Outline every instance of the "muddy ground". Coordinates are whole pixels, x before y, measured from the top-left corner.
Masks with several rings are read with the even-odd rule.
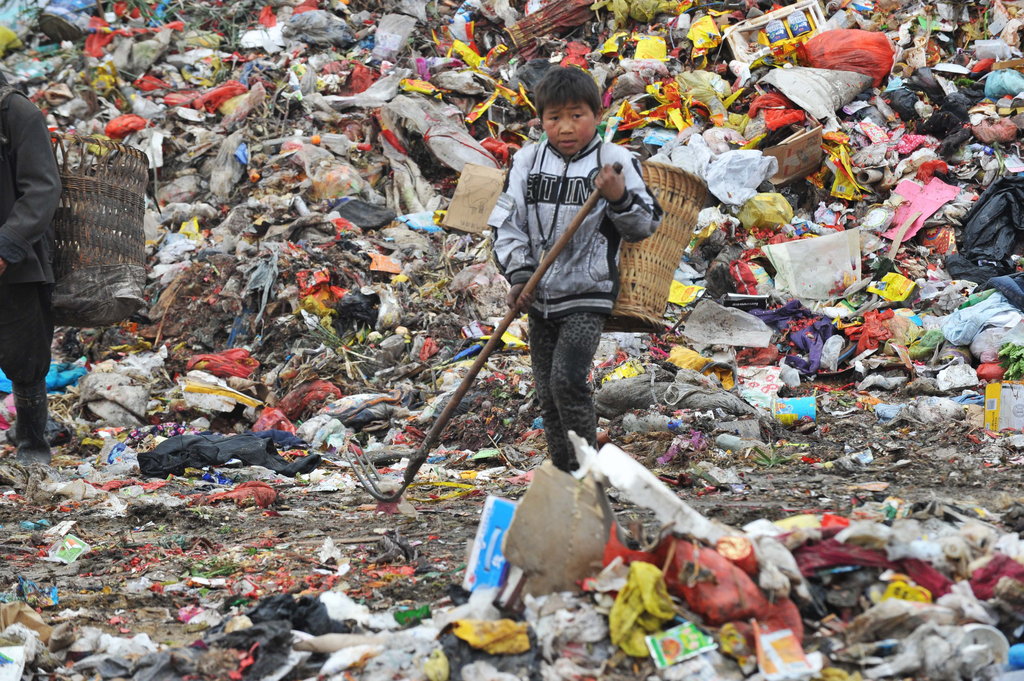
[[[57,591],[57,604],[34,597],[48,623],[71,621],[121,635],[148,634],[157,642],[184,646],[201,637],[204,618],[187,621],[202,609],[221,616],[239,612],[262,597],[278,593],[311,594],[337,587],[376,610],[387,611],[427,604],[437,611],[459,598],[468,542],[473,537],[486,493],[516,499],[526,491],[528,478],[522,474],[542,462],[542,439],[533,434],[517,442],[505,441],[503,451],[516,454],[515,469],[502,463],[511,457],[480,460],[454,457],[446,464],[476,489],[454,499],[430,500],[454,491],[444,487],[417,487],[403,508],[382,508],[350,481],[337,491],[322,491],[306,480],[274,484],[281,496],[269,508],[203,503],[208,494],[225,488],[194,478],[174,478],[157,488],[133,492],[125,517],[108,517],[89,502],[58,501],[35,488],[45,471],[24,471],[9,456],[0,460],[0,553],[3,559],[3,593],[13,599],[19,577]],[[761,518],[773,520],[795,514],[830,512],[846,516],[877,519],[934,501],[999,522],[1001,513],[1023,496],[1021,456],[980,427],[978,408],[969,408],[966,421],[925,426],[917,423],[880,424],[867,404],[840,418],[821,409],[817,426],[807,432],[785,431],[773,447],[722,454],[713,449],[685,451],[667,464],[656,463],[676,437],[668,433],[624,433],[618,421],[605,424],[611,439],[657,472],[682,498],[706,514],[736,526]],[[72,533],[90,543],[92,550],[69,566],[42,560],[54,538],[24,523],[74,521]],[[72,479],[82,458],[69,446],[56,457],[50,475],[58,479]],[[705,461],[737,474],[739,482],[714,485],[701,475]],[[623,524],[651,519],[647,511],[619,503],[612,497]],[[848,393],[825,401],[837,413],[858,400]],[[480,415],[470,413],[452,425],[454,433],[470,429]],[[236,483],[259,476],[250,469],[225,470]],[[848,454],[870,451],[874,459],[866,465],[843,460]],[[150,493],[169,495],[182,504],[171,509],[149,498]],[[328,475],[345,469],[329,462],[321,469]],[[329,538],[336,547],[332,557],[324,542]]]

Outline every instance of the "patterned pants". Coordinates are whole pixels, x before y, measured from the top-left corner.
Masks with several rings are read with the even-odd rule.
[[[554,464],[560,469],[568,472],[574,470],[578,464],[567,434],[570,430],[596,447],[596,417],[591,388],[588,378],[604,324],[605,315],[593,313],[578,313],[555,319],[545,319],[531,312],[529,316],[529,339],[535,384],[543,418],[549,454]]]

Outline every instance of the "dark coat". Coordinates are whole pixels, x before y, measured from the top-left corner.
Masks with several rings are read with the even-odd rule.
[[[6,97],[0,112],[0,119],[9,143],[0,147],[0,257],[7,261],[8,267],[0,280],[7,283],[54,282],[53,260],[54,248],[54,230],[52,221],[61,193],[61,183],[44,116],[36,106],[19,92]]]

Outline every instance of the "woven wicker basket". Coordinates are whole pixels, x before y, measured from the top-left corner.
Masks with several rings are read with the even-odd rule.
[[[663,319],[672,280],[685,248],[691,239],[697,216],[703,205],[706,194],[706,184],[697,176],[672,166],[654,163],[642,163],[643,178],[664,210],[663,220],[654,235],[640,242],[621,244],[619,266],[620,291],[614,308],[604,328],[609,331],[663,331],[665,327]]]
[[[144,230],[145,192],[148,180],[148,159],[140,150],[99,137],[54,135],[52,142],[62,184],[60,201],[53,220],[56,244],[54,266],[57,283],[54,295],[54,308],[57,324],[72,326],[100,326],[123,321],[144,303],[142,292],[145,285],[145,243]]]

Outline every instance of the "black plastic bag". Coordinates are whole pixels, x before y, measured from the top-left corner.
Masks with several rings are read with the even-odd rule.
[[[915,106],[919,100],[917,94],[910,90],[905,88],[899,88],[885,94],[883,98],[889,105],[900,117],[905,122],[913,121],[918,119],[918,115],[916,111]]]
[[[332,208],[337,211],[340,216],[362,229],[378,229],[388,225],[396,218],[396,213],[385,206],[379,206],[357,199],[346,198],[338,201]]]
[[[961,234],[958,254],[950,255],[946,260],[946,269],[954,279],[965,279],[979,283],[984,282],[991,278],[1011,273],[1015,269],[1009,257],[1014,253],[1020,230],[1024,229],[1024,176],[1005,176],[993,183],[981,196],[965,218]]]
[[[114,264],[81,267],[58,278],[54,289],[53,308],[56,326],[89,327],[111,326],[127,319],[145,305],[144,290],[146,282],[146,270],[142,265]]]

